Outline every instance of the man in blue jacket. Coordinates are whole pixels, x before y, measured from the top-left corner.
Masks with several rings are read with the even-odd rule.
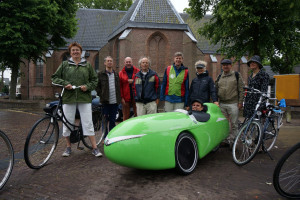
[[[151,62],[149,58],[147,57],[142,57],[139,61],[139,65],[141,70],[135,75],[134,84],[134,93],[137,110],[137,116],[141,116],[142,115],[156,113],[157,111],[157,106],[159,102],[160,88],[160,82],[157,73],[149,68],[151,66]]]

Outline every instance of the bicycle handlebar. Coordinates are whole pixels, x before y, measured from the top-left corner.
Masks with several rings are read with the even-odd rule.
[[[59,87],[63,87],[64,89],[64,85],[57,84],[52,82],[52,85],[59,86]],[[78,86],[72,85],[72,89],[82,88],[80,87],[82,86]]]

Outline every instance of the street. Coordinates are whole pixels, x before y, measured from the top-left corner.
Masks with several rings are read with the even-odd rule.
[[[0,199],[112,199],[212,199],[284,199],[275,190],[273,186],[272,179],[273,171],[278,161],[287,149],[300,140],[299,130],[300,126],[299,119],[293,119],[291,124],[284,124],[280,131],[279,136],[274,148],[270,152],[274,159],[272,161],[267,154],[260,153],[247,165],[240,167],[233,162],[231,153],[228,148],[220,148],[217,152],[208,154],[205,158],[199,160],[198,164],[194,172],[188,176],[179,175],[174,169],[167,170],[151,171],[133,169],[117,165],[109,161],[105,156],[98,158],[94,157],[89,150],[77,150],[74,143],[71,156],[66,158],[61,156],[65,148],[64,140],[60,139],[58,146],[47,165],[41,169],[35,170],[28,168],[23,158],[23,150],[26,137],[34,123],[36,121],[43,116],[43,112],[35,112],[0,109],[0,129],[7,134],[13,145],[16,157],[13,171],[9,180],[6,185],[0,193]],[[103,145],[99,149],[103,154]]]

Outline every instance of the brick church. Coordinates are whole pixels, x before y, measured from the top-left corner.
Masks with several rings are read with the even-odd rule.
[[[221,71],[221,63],[222,55],[215,53],[219,46],[212,46],[196,32],[203,22],[208,20],[211,16],[206,16],[200,21],[196,22],[186,14],[179,14],[169,0],[135,0],[128,11],[121,11],[97,9],[79,9],[76,16],[78,20],[78,30],[76,35],[73,39],[69,40],[66,46],[54,51],[50,49],[45,56],[45,62],[41,61],[31,62],[25,66],[21,66],[21,87],[22,99],[53,99],[54,95],[57,89],[51,85],[51,76],[56,70],[63,60],[66,60],[69,56],[67,47],[71,42],[75,41],[81,44],[83,48],[82,55],[92,64],[96,71],[104,69],[104,58],[109,55],[113,57],[115,66],[115,70],[120,71],[123,67],[123,62],[126,56],[132,57],[134,66],[137,66],[139,58],[146,55],[150,57],[152,64],[151,68],[158,73],[159,77],[162,78],[165,68],[169,65],[173,63],[173,56],[175,52],[181,51],[184,55],[184,65],[189,68],[190,81],[196,76],[195,73],[194,63],[198,60],[205,60],[208,64],[207,70],[212,78],[215,79]],[[247,60],[244,56],[240,61],[236,62],[233,69],[241,73],[245,81],[247,80],[248,72]]]

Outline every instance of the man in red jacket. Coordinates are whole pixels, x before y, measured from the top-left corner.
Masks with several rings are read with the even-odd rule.
[[[133,66],[132,63],[132,58],[130,57],[126,57],[124,61],[124,67],[119,73],[120,84],[122,103],[123,121],[127,120],[130,116],[130,108],[132,105],[134,112],[134,116],[137,116],[136,105],[134,98],[133,87],[133,81],[135,76],[139,71],[139,69]]]

